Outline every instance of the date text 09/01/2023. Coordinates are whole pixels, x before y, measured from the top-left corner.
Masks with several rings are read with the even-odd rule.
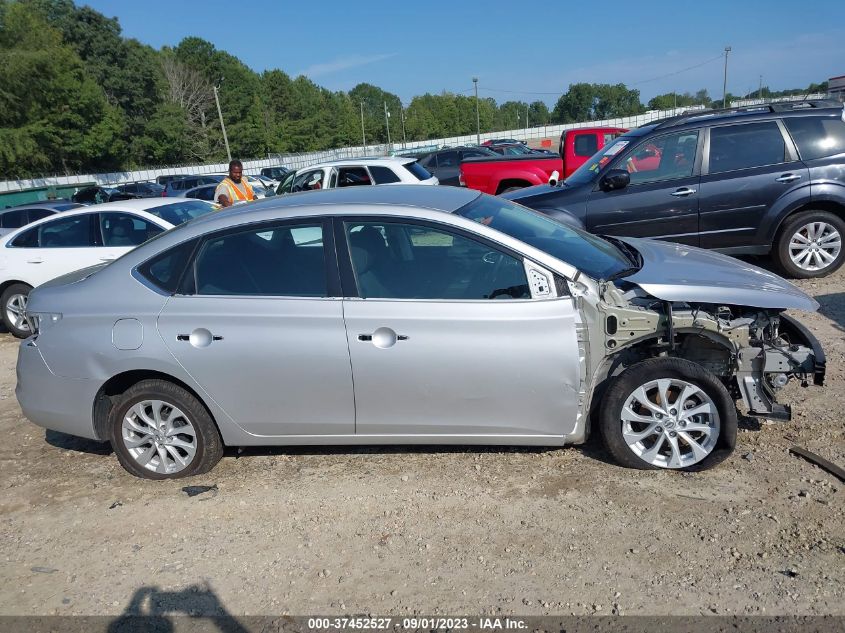
[[[521,630],[527,628],[527,623],[518,618],[481,617],[477,618],[459,617],[407,617],[400,620],[387,617],[342,617],[322,618],[316,617],[308,619],[307,624],[308,628],[316,630],[382,630],[392,628],[398,628],[401,622],[401,629],[416,630],[437,630],[441,629],[452,630]]]

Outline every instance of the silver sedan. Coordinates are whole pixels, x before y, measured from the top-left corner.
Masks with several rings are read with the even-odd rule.
[[[33,290],[26,313],[34,334],[20,344],[17,396],[25,415],[39,426],[110,443],[122,465],[134,475],[158,480],[206,473],[221,457],[224,446],[363,444],[474,444],[559,446],[584,442],[591,430],[599,430],[610,453],[625,467],[678,469],[703,468],[719,462],[735,445],[738,404],[751,415],[788,420],[789,408],[775,402],[775,394],[793,378],[822,384],[825,356],[815,339],[785,309],[816,310],[817,303],[778,276],[710,251],[632,238],[600,238],[563,225],[511,202],[464,189],[398,186],[342,189],[267,200],[205,216],[161,234],[111,264],[69,274]]]

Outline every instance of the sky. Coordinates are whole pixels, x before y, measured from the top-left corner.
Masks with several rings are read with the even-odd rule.
[[[841,0],[741,0],[605,2],[470,0],[428,0],[424,2],[387,2],[382,0],[303,2],[253,0],[248,3],[217,0],[76,0],[120,21],[124,34],[156,48],[175,45],[186,36],[198,36],[234,55],[257,72],[278,68],[293,76],[303,74],[330,90],[347,90],[364,81],[396,94],[407,104],[414,95],[446,91],[471,94],[473,77],[477,76],[480,97],[494,97],[498,102],[543,100],[551,106],[571,82],[620,83],[640,90],[643,103],[656,94],[707,89],[712,97],[722,96],[725,46],[731,46],[728,62],[728,92],[741,95],[757,89],[760,79],[773,90],[803,86],[845,74],[845,28]]]

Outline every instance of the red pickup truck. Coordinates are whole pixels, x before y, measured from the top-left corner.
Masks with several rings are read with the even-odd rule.
[[[465,159],[460,165],[460,183],[467,187],[495,195],[525,187],[548,183],[555,171],[559,180],[565,178],[613,139],[628,131],[623,128],[599,127],[568,130],[562,134],[560,144],[560,156],[533,154],[518,156],[482,157]]]
[[[562,178],[566,178],[591,157],[612,140],[628,131],[628,129],[612,127],[598,127],[594,128],[573,129],[564,131],[560,138],[559,153],[563,160],[563,167]]]

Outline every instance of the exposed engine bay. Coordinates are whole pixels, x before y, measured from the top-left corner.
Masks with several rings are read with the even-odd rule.
[[[824,383],[825,357],[819,343],[802,325],[779,309],[660,300],[636,285],[622,281],[600,283],[595,325],[600,325],[600,333],[591,323],[589,341],[603,341],[604,350],[597,350],[591,342],[590,357],[604,357],[603,363],[592,368],[594,380],[611,376],[644,358],[659,356],[673,356],[694,362],[720,378],[737,400],[742,400],[748,415],[786,421],[791,417],[790,407],[776,403],[776,393],[795,378],[804,385]],[[582,308],[590,309],[588,302],[582,302]]]

